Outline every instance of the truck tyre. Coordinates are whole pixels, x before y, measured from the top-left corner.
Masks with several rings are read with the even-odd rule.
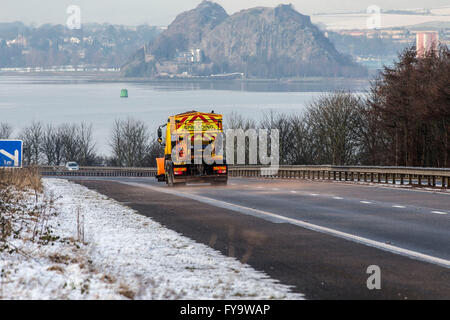
[[[226,180],[224,181],[214,181],[212,184],[212,185],[217,186],[226,186],[228,181]]]
[[[171,163],[169,163],[167,167],[169,169],[165,172],[167,172],[167,183],[168,187],[174,187],[174,181],[173,164]]]

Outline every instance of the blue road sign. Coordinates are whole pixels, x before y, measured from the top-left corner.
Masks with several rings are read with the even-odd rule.
[[[0,167],[9,167],[18,168],[22,167],[22,163],[23,143],[21,140],[0,140]]]

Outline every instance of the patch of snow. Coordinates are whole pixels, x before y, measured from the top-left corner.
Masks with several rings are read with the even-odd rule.
[[[122,299],[126,298],[143,299],[303,299],[303,295],[292,292],[290,288],[234,258],[224,256],[219,252],[205,245],[196,242],[165,227],[119,203],[85,187],[60,179],[43,179],[45,194],[52,194],[57,200],[58,215],[48,220],[56,235],[62,239],[48,246],[31,243],[24,240],[18,244],[27,255],[0,253],[0,267],[9,273],[2,276],[0,286],[0,297],[6,299]],[[85,239],[78,239],[82,233]]]

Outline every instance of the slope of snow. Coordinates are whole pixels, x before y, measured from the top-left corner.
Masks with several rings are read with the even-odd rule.
[[[25,240],[15,239],[15,245],[21,248],[22,254],[0,253],[0,268],[6,270],[1,278],[0,289],[0,297],[7,299],[122,299],[126,298],[143,299],[303,299],[302,295],[291,292],[289,288],[233,258],[227,257],[215,250],[172,231],[105,196],[73,183],[58,179],[44,179],[45,194],[55,196],[59,214],[48,221],[54,230],[54,235],[61,237],[51,245],[39,245]]]

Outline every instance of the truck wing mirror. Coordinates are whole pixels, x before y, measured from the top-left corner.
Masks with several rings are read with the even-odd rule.
[[[162,130],[160,126],[157,131],[158,139],[159,140],[157,141],[162,140]]]

